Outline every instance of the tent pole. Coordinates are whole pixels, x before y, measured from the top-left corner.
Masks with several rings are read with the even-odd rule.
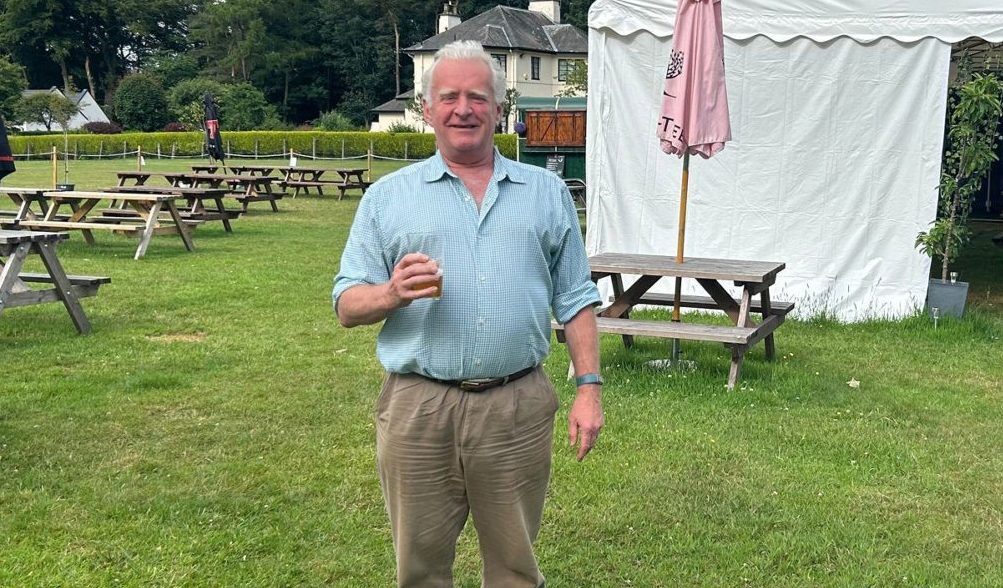
[[[678,221],[678,229],[676,262],[680,264],[684,263],[684,248],[689,176],[689,162],[690,154],[684,152],[680,197],[680,207]],[[675,280],[674,291],[674,300],[672,316],[672,322],[680,322],[681,292],[682,278],[677,276]],[[680,350],[679,339],[673,339],[672,350],[672,362],[678,362]]]

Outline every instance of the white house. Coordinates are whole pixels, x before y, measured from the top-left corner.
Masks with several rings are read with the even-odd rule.
[[[439,17],[437,34],[404,50],[414,60],[414,76],[413,85],[420,93],[422,73],[431,66],[434,53],[443,46],[455,40],[472,40],[480,42],[506,71],[506,88],[517,90],[521,97],[553,97],[565,88],[568,76],[577,62],[587,60],[588,40],[586,34],[572,25],[561,23],[559,0],[530,0],[528,9],[497,6],[463,22],[456,11],[456,0],[447,0]],[[370,126],[373,131],[385,130],[392,124],[402,122],[425,131],[422,119],[406,109],[407,103],[414,99],[414,90],[410,90],[372,110],[379,118]],[[509,122],[514,121],[515,112],[513,107]]]
[[[76,130],[81,128],[88,122],[111,122],[102,109],[86,89],[66,95],[58,87],[54,86],[46,90],[25,90],[21,96],[26,97],[39,94],[56,94],[67,98],[78,107],[79,111],[70,120],[67,125],[67,130]],[[22,122],[18,126],[24,131],[46,131],[45,126],[39,122]],[[63,131],[62,126],[53,122],[51,131]]]

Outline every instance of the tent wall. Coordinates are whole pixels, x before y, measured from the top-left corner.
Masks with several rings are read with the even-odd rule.
[[[915,238],[935,217],[951,44],[929,37],[908,43],[886,38],[864,43],[844,36],[820,43],[804,37],[778,42],[764,36],[725,40],[727,81],[734,140],[711,160],[691,159],[686,255],[786,262],[773,298],[796,301],[798,317],[828,314],[851,321],[875,317],[902,317],[923,305],[931,261],[914,249]],[[589,192],[586,241],[590,253],[612,251],[675,254],[681,160],[661,153],[655,136],[660,94],[672,39],[642,30],[622,34],[610,28],[591,28],[587,158]]]

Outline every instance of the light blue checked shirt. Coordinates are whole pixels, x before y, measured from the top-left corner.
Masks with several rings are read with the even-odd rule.
[[[382,178],[367,190],[356,213],[333,289],[335,310],[341,293],[355,285],[387,283],[395,265],[407,252],[407,242],[422,234],[437,234],[443,241],[443,293],[440,299],[420,299],[388,315],[377,339],[377,357],[388,372],[414,373],[445,380],[503,376],[540,363],[550,350],[550,311],[563,324],[584,307],[600,303],[599,293],[592,281],[572,199],[564,183],[552,172],[506,159],[495,150],[493,174],[480,209],[459,178],[449,170],[439,154]]]

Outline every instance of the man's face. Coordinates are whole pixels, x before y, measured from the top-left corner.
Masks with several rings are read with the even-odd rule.
[[[425,118],[435,131],[438,148],[447,160],[456,161],[474,160],[490,156],[493,150],[493,136],[501,111],[501,106],[496,103],[491,85],[492,71],[484,62],[470,60],[444,60],[436,66],[431,83],[431,96],[427,97],[424,106]]]

